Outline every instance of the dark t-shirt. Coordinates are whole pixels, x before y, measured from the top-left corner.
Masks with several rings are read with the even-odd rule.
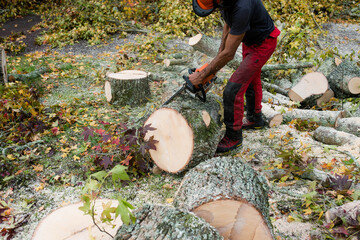
[[[243,41],[248,46],[255,44],[260,44],[264,39],[268,37],[270,33],[275,29],[273,21],[269,15],[263,4],[261,0],[237,0],[234,6],[225,8],[221,11],[222,16],[225,21],[230,27],[230,34],[235,35],[239,35],[246,32]]]

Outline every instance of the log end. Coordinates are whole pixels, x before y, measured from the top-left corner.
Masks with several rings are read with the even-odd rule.
[[[250,204],[244,201],[230,200],[218,200],[204,204],[194,209],[193,212],[198,216],[202,218],[211,225],[217,229],[220,234],[225,239],[240,240],[269,240],[273,239],[270,231],[261,214]]]
[[[301,102],[308,97],[312,96],[313,95],[323,94],[328,88],[328,83],[327,79],[324,75],[323,73],[317,72],[311,72],[313,73],[309,73],[302,77],[298,84],[292,88],[289,92],[289,96],[291,100]]]
[[[360,94],[360,77],[354,77],[349,80],[348,85],[349,91],[353,94]]]
[[[188,43],[190,46],[194,46],[195,45],[199,42],[200,42],[200,41],[203,36],[202,34],[199,34],[195,35],[196,36],[190,38]]]
[[[151,124],[156,130],[148,132],[145,137],[145,141],[152,137],[159,142],[155,145],[157,150],[149,150],[152,159],[158,167],[167,172],[176,173],[184,169],[190,161],[193,152],[194,142],[193,131],[184,117],[176,110],[169,108],[161,108],[152,113],[146,121],[144,125]]]
[[[108,81],[106,81],[105,84],[104,88],[105,92],[105,97],[106,95],[107,102],[111,103],[112,97],[111,83]]]
[[[275,127],[281,125],[282,121],[283,121],[283,117],[282,114],[278,114],[274,116],[269,122],[269,127]]]

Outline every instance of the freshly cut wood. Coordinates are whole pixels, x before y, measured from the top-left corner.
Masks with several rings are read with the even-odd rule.
[[[301,102],[305,100],[307,98],[314,95],[322,95],[327,91],[328,87],[328,82],[326,78],[323,73],[317,72],[311,72],[313,73],[309,73],[302,77],[298,83],[290,89],[288,94],[290,99],[294,101]]]
[[[214,58],[217,54],[220,46],[220,42],[215,41],[214,39],[202,34],[198,34],[195,36],[190,38],[188,44],[198,51],[204,53],[209,56]],[[278,64],[268,64],[263,66],[262,71],[281,70],[293,69],[306,68],[313,67],[313,64],[308,62],[304,62],[306,63],[300,63]],[[242,56],[239,54],[235,54],[234,59],[227,64],[230,68],[237,69],[242,60]]]
[[[105,86],[105,95],[108,102],[113,104],[126,105],[136,106],[146,102],[150,96],[150,92],[149,81],[148,76],[150,75],[146,72],[137,70],[125,70],[120,72],[114,73],[108,73],[106,77]]]
[[[177,209],[169,206],[153,205],[147,204],[133,212],[136,218],[136,222],[134,224],[126,225],[122,225],[118,230],[114,240],[171,240],[195,240],[202,239],[221,240],[222,238],[215,228],[206,222],[201,218],[190,212]]]
[[[183,65],[187,63],[188,61],[185,59],[164,59],[164,61],[163,62],[165,67],[167,67],[175,65]]]
[[[267,104],[263,103],[262,106],[262,113],[268,126],[270,127],[274,127],[278,126],[282,123],[283,119],[282,114],[273,109],[270,104]]]
[[[216,157],[201,163],[187,173],[184,177],[178,191],[175,196],[174,206],[193,212],[216,228],[224,239],[238,240],[262,240],[273,239],[272,228],[269,216],[268,186],[264,177],[255,171],[240,158],[226,157]]]
[[[151,124],[156,130],[148,132],[145,138],[146,140],[153,136],[155,140],[160,141],[155,145],[157,150],[150,150],[150,155],[155,164],[164,171],[173,173],[177,173],[192,167],[214,155],[221,134],[220,127],[220,105],[217,97],[213,94],[207,93],[207,100],[205,103],[186,94],[180,95],[169,104],[164,107],[157,110],[151,114],[149,118],[145,121],[144,125]]]
[[[328,78],[328,81],[331,88],[334,91],[337,98],[352,97],[356,96],[360,94],[360,69],[355,62],[348,60],[343,60],[340,64],[334,71],[332,71]]]
[[[323,143],[330,145],[339,145],[352,144],[355,142],[360,140],[358,137],[352,134],[341,131],[339,131],[331,127],[327,127],[321,126],[314,131],[313,135],[314,139]]]
[[[7,69],[6,62],[6,54],[3,48],[2,50],[1,48],[0,68],[0,80],[3,81],[5,82],[3,83],[8,83]]]
[[[355,200],[351,202],[349,202],[341,206],[335,207],[330,209],[325,213],[325,217],[326,223],[330,223],[332,222],[336,224],[337,223],[342,223],[344,222],[352,226],[358,226],[359,224],[360,206],[360,202],[359,200]]]
[[[301,103],[302,106],[318,106],[320,107],[329,102],[335,95],[333,91],[329,87],[323,94],[315,95],[313,95],[303,100]]]
[[[62,240],[66,239],[73,240],[89,240],[93,239],[102,240],[108,240],[112,239],[109,235],[101,231],[95,226],[91,216],[89,215],[84,215],[83,211],[79,210],[79,207],[83,206],[82,202],[71,204],[59,208],[53,211],[40,221],[35,230],[32,236],[31,240]],[[109,199],[98,199],[95,204],[95,218],[96,224],[113,236],[115,235],[116,231],[122,224],[120,218],[117,220],[116,228],[112,228],[112,226],[101,222],[100,218],[103,207],[103,204],[111,203],[112,207],[116,207],[117,201]]]
[[[334,127],[337,121],[342,118],[346,117],[346,115],[345,111],[326,111],[310,110],[306,109],[288,108],[286,107],[273,105],[273,108],[277,111],[281,113],[282,113],[283,119],[286,122],[290,122],[295,119],[299,119],[304,120],[315,122],[320,125],[323,126],[330,126]]]
[[[335,126],[336,130],[345,132],[353,134],[357,136],[358,137],[360,137],[360,117],[351,117],[349,118],[343,118],[338,120]]]

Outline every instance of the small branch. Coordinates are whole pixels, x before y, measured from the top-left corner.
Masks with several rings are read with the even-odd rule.
[[[95,200],[97,199],[94,199],[94,202],[92,208],[92,215],[91,213],[92,220],[94,224],[98,229],[99,231],[105,233],[111,237],[113,240],[114,236],[113,236],[105,230],[101,228],[98,225],[95,220],[94,207],[95,209]]]

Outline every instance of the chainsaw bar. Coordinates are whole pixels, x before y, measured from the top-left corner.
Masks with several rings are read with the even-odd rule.
[[[176,97],[182,93],[186,88],[186,84],[187,83],[183,84],[183,86],[165,102],[162,106],[164,106],[168,104]]]

